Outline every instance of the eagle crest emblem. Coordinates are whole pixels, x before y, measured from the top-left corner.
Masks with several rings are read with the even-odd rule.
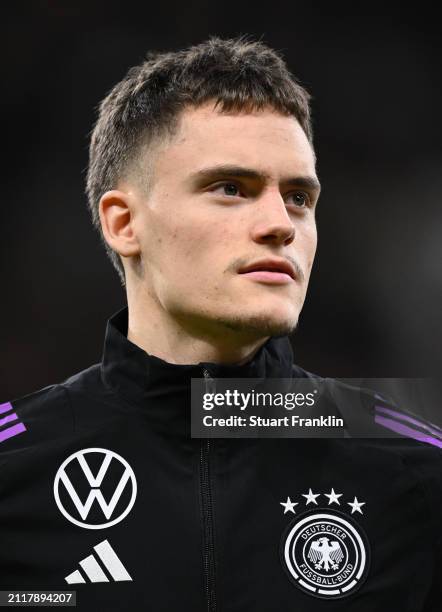
[[[314,563],[315,569],[322,569],[327,572],[331,569],[336,570],[339,568],[339,564],[344,557],[341,546],[338,541],[332,541],[330,542],[328,537],[322,537],[312,542],[308,554],[308,558]]]
[[[369,547],[367,538],[361,526],[347,514],[331,508],[319,508],[307,511],[295,516],[293,521],[288,525],[281,540],[280,555],[283,566],[292,582],[303,591],[315,597],[326,599],[337,599],[351,595],[361,586],[367,577],[369,566]],[[295,502],[289,502],[294,506]]]

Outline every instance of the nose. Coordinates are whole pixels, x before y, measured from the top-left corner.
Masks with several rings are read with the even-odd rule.
[[[288,245],[292,243],[295,237],[295,228],[292,220],[289,215],[284,201],[279,191],[276,193],[272,193],[262,197],[259,203],[259,211],[255,208],[256,221],[252,229],[252,237],[255,242],[262,244]]]

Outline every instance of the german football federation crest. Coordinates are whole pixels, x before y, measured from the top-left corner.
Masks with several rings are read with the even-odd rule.
[[[292,502],[290,498],[280,504],[284,507],[284,514],[289,513],[296,515],[283,534],[280,551],[282,562],[291,580],[303,591],[318,598],[337,599],[351,595],[361,586],[366,579],[369,567],[369,547],[367,538],[361,526],[347,513],[336,509],[336,505],[345,508],[345,502],[340,500],[341,494],[335,493],[333,488],[330,494],[313,494],[311,490],[305,495],[307,507],[312,502],[317,506],[314,510],[303,509],[298,516],[297,512],[300,502]],[[351,508],[351,514],[358,513],[363,515],[362,508],[366,502],[359,502],[355,496],[354,502],[346,502]],[[328,497],[328,504],[320,507],[316,498],[321,496]]]

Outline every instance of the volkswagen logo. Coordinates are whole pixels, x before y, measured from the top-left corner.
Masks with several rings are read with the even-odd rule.
[[[131,510],[135,502],[137,491],[137,484],[134,472],[126,460],[115,452],[101,448],[88,448],[76,452],[69,456],[61,465],[56,474],[54,482],[54,495],[56,503],[61,513],[71,522],[80,527],[88,529],[102,529],[113,526],[123,520]]]

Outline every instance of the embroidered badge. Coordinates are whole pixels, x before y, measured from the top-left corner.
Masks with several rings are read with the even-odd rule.
[[[356,498],[351,502],[341,503],[342,493],[335,493],[333,488],[330,493],[313,494],[311,488],[307,494],[303,494],[306,506],[313,504],[319,507],[312,510],[304,510],[289,524],[282,537],[280,552],[282,562],[291,580],[303,591],[318,598],[337,599],[351,595],[361,586],[366,579],[369,567],[369,547],[367,538],[362,528],[351,516],[355,513],[363,514],[362,507],[366,504]],[[296,515],[295,506],[299,506],[300,502],[294,502],[288,497],[286,502],[280,502],[284,509],[284,514],[291,513]],[[328,504],[321,508],[316,499],[322,496],[328,498]],[[351,507],[351,514],[337,510],[336,506]]]

